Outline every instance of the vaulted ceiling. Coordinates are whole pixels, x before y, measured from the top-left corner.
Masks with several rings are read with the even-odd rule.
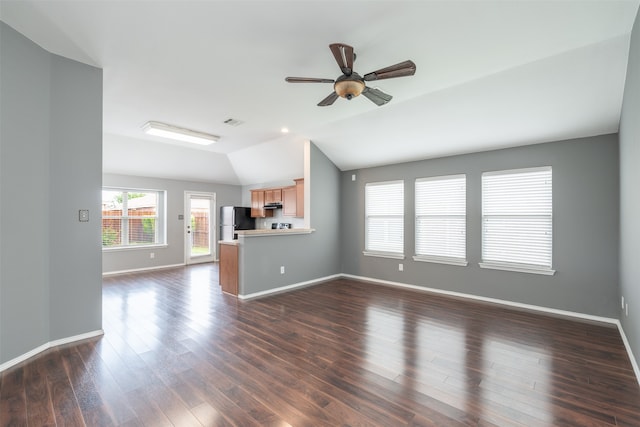
[[[296,1],[63,1],[0,0],[0,19],[51,52],[104,69],[104,172],[237,184],[253,184],[291,178],[302,174],[302,141],[311,140],[342,170],[614,132],[618,130],[631,30],[640,1]],[[362,96],[349,101],[340,98],[330,108],[315,105],[332,91],[332,84],[291,84],[284,81],[285,76],[337,78],[341,73],[327,45],[336,42],[350,44],[356,51],[355,71],[362,74],[409,59],[417,63],[416,75],[367,83],[394,96],[390,103],[380,108]],[[151,119],[222,136],[219,142],[208,147],[194,147],[145,135],[140,127]],[[237,127],[224,123],[229,117],[243,122]],[[282,126],[291,129],[288,134],[281,133]]]

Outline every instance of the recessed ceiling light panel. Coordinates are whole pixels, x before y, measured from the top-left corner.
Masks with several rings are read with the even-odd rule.
[[[218,141],[220,137],[218,136],[196,131],[171,125],[159,122],[149,121],[142,128],[144,132],[150,135],[158,136],[170,139],[202,145],[209,145]]]

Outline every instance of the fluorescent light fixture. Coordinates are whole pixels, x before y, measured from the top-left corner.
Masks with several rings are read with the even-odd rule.
[[[219,136],[212,135],[162,123],[153,121],[149,121],[142,128],[145,133],[170,139],[204,145],[209,145],[219,140]]]

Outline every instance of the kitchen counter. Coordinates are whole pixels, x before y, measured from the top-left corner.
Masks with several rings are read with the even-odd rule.
[[[236,231],[239,237],[252,237],[265,236],[286,235],[305,234],[309,234],[315,231],[315,229],[307,228],[296,228],[292,229],[265,229],[243,230],[238,230]]]
[[[219,240],[219,282],[223,292],[233,295],[243,294],[245,271],[246,266],[245,255],[247,248],[252,248],[254,255],[256,254],[255,248],[259,248],[257,254],[261,254],[265,246],[270,247],[270,244],[276,242],[269,239],[253,239],[256,237],[269,237],[276,238],[278,242],[286,246],[287,243],[298,244],[300,239],[306,239],[302,237],[298,239],[284,237],[280,238],[275,236],[291,236],[296,235],[300,236],[310,234],[317,230],[310,228],[295,228],[291,229],[269,229],[235,230],[238,236],[238,240]]]
[[[220,244],[227,245],[238,246],[238,240],[221,240],[217,242]]]

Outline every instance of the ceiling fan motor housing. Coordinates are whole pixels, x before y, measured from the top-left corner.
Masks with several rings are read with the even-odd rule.
[[[349,100],[360,95],[366,86],[362,77],[356,73],[352,73],[350,76],[345,75],[339,76],[334,85],[334,89],[337,94],[341,97]]]

